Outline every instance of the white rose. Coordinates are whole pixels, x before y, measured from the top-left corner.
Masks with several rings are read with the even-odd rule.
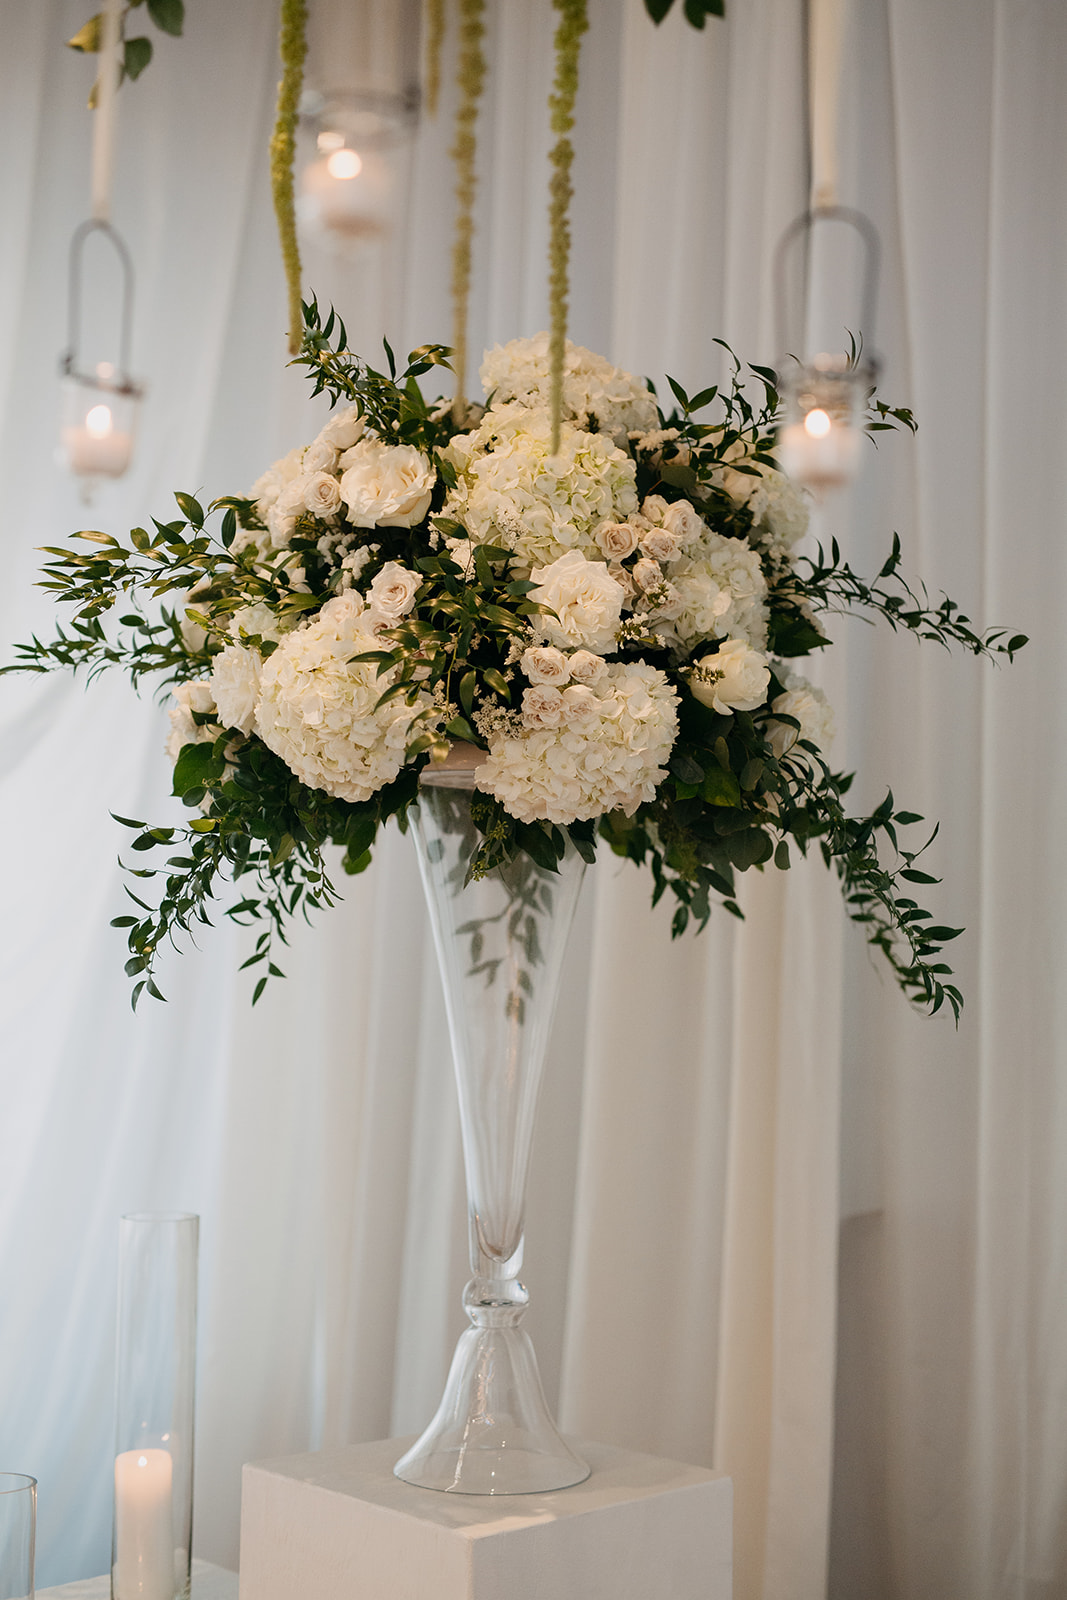
[[[355,627],[365,608],[363,598],[357,590],[349,589],[327,602],[320,611],[318,620],[326,625],[340,636],[350,631]]]
[[[395,561],[386,563],[373,580],[368,591],[368,602],[376,617],[395,621],[408,613],[414,606],[416,593],[421,581],[419,576]]]
[[[280,549],[288,545],[295,528],[296,516],[282,512],[277,502],[268,509],[266,517],[270,546],[274,549]]]
[[[568,659],[559,649],[550,645],[532,646],[525,651],[520,662],[521,669],[531,684],[550,684],[557,685],[566,683],[570,675],[570,667]]]
[[[676,558],[682,545],[677,535],[664,528],[653,528],[640,538],[640,548],[643,555],[661,563],[672,561]]]
[[[668,505],[662,517],[662,526],[668,531],[676,536],[680,544],[684,546],[700,540],[706,529],[703,521],[690,503],[684,499]]]
[[[305,511],[305,497],[313,475],[301,472],[282,487],[272,509],[279,514],[294,517]]]
[[[576,682],[585,685],[594,685],[601,681],[607,669],[607,665],[603,658],[586,650],[578,650],[567,659],[571,678]]]
[[[785,715],[795,718],[800,724],[799,731],[788,724],[773,721],[768,724],[766,735],[775,755],[780,759],[800,740],[809,741],[825,752],[832,742],[835,731],[833,711],[823,692],[799,676],[790,673],[785,678],[787,689],[772,702],[771,709],[775,715]]]
[[[594,531],[594,539],[599,549],[608,560],[621,561],[632,554],[637,545],[639,530],[630,524],[607,521],[600,524]]]
[[[328,517],[340,510],[341,496],[338,480],[327,471],[323,470],[312,473],[305,486],[303,505],[308,512],[317,517]]]
[[[550,685],[538,684],[530,687],[524,692],[522,704],[523,722],[529,727],[540,727],[551,728],[559,725],[563,712],[563,697],[558,689]]]
[[[690,671],[689,685],[694,697],[720,714],[754,710],[763,703],[770,679],[770,674],[766,657],[739,639],[726,639],[716,654],[704,656]]]
[[[320,436],[304,450],[301,463],[302,473],[307,474],[315,474],[321,472],[333,472],[336,467],[339,453],[335,445]]]
[[[176,762],[183,747],[189,744],[211,742],[223,731],[212,723],[199,723],[194,720],[194,713],[207,714],[214,712],[215,706],[210,684],[203,681],[175,685],[172,691],[175,703],[168,711],[171,728],[165,747],[171,761]]]
[[[359,527],[387,526],[412,527],[422,519],[429,508],[435,481],[435,472],[428,458],[411,445],[391,446],[368,440],[356,446],[350,455],[354,458],[341,479],[340,493],[348,508],[348,520]]]
[[[632,570],[633,580],[642,593],[654,589],[663,581],[663,573],[658,563],[646,556],[637,561]]]
[[[563,721],[569,726],[582,726],[599,715],[601,703],[598,697],[591,688],[581,685],[570,684],[562,691],[562,711]]]
[[[647,519],[650,524],[661,525],[665,514],[669,508],[669,503],[662,497],[654,494],[646,497],[641,506],[641,514]]]
[[[582,647],[598,652],[613,648],[625,591],[602,563],[589,561],[577,551],[571,549],[548,566],[534,569],[530,576],[537,586],[530,594],[530,598],[551,609],[555,616],[537,615],[534,625],[539,635],[562,648]]]
[[[214,658],[210,685],[221,724],[227,728],[239,729],[245,736],[252,731],[259,688],[262,659],[258,651],[235,643],[227,646]]]
[[[358,405],[350,405],[335,413],[320,431],[316,443],[323,442],[339,450],[346,450],[355,445],[362,436],[366,426],[365,418],[361,414]]]

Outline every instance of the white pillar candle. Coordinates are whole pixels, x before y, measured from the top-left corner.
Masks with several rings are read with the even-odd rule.
[[[816,491],[821,491],[842,486],[853,478],[857,469],[861,435],[857,429],[834,422],[823,431],[815,431],[803,423],[795,423],[781,429],[774,452],[783,471],[798,482]],[[822,412],[811,415],[825,416]]]
[[[101,433],[84,425],[62,427],[61,442],[71,471],[80,475],[122,476],[128,466],[132,450],[132,435],[126,431],[110,429]]]
[[[172,1507],[172,1459],[169,1452],[156,1447],[122,1452],[115,1459],[116,1547],[112,1589],[116,1600],[175,1600],[175,1548]]]

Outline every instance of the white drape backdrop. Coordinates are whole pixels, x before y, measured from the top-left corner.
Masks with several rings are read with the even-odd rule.
[[[1058,0],[855,0],[844,43],[841,197],[873,215],[887,254],[879,333],[887,395],[920,413],[918,441],[888,439],[826,521],[869,574],[899,527],[908,569],[949,590],[980,623],[1010,622],[1035,641],[1002,672],[848,624],[823,672],[838,709],[840,764],[861,768],[858,802],[873,805],[891,781],[901,803],[942,820],[935,913],[970,930],[955,952],[969,1003],[961,1029],[912,1017],[841,914],[833,882],[816,865],[745,885],[749,919],[673,945],[636,872],[604,860],[589,874],[561,1002],[531,1181],[529,1320],[550,1394],[569,1430],[721,1467],[736,1481],[739,1600],[1055,1600],[1067,1596],[1067,1306],[1062,1245],[1067,1197],[1067,1107],[1060,1013],[1067,861],[1060,838],[1064,447],[1067,12]],[[0,968],[0,1465],[40,1476],[40,1584],[108,1566],[116,1219],[123,1210],[184,1206],[202,1214],[197,1553],[236,1565],[240,1463],[256,1456],[416,1430],[434,1406],[459,1326],[465,1246],[461,1167],[439,996],[408,842],[393,833],[339,910],[293,938],[288,977],[249,1012],[248,935],[222,924],[163,973],[169,1004],[129,1014],[121,937],[106,925],[124,907],[114,812],[168,818],[163,712],[115,680],[0,679],[0,804],[5,850]],[[52,604],[32,587],[38,545],[166,515],[171,487],[229,493],[316,426],[283,359],[283,299],[263,159],[277,73],[269,0],[189,7],[188,29],[122,97],[116,217],[137,261],[136,363],[152,383],[135,470],[86,513],[51,459],[68,239],[88,196],[87,64],[61,46],[85,18],[75,0],[0,0],[0,437],[4,645],[50,626]],[[696,35],[675,16],[655,32],[637,0],[593,0],[580,103],[572,335],[634,370],[700,384],[721,369],[716,334],[756,361],[773,360],[768,261],[779,231],[806,199],[800,0],[732,0],[729,20]],[[476,346],[543,327],[545,116],[552,20],[547,0],[493,0],[472,337]],[[386,254],[345,266],[309,255],[306,280],[339,306],[363,350],[447,337],[448,95],[441,120],[418,131],[405,225]]]

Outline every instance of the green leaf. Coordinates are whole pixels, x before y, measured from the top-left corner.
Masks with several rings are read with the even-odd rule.
[[[674,0],[645,0],[646,10],[654,22],[659,25],[670,10]]]
[[[703,798],[710,805],[722,807],[734,807],[740,805],[740,788],[737,778],[732,771],[725,771],[720,765],[710,766],[704,777],[700,791]]]
[[[143,36],[125,40],[124,51],[124,64],[126,75],[134,81],[147,67],[152,57],[153,49],[151,41]]]
[[[147,0],[149,14],[156,25],[164,32],[174,36],[181,36],[184,22],[184,0]]]
[[[185,745],[180,751],[173,775],[173,793],[180,798],[193,790],[200,789],[221,778],[225,765],[223,756],[215,756],[213,745],[207,742]]]
[[[703,767],[682,750],[676,750],[672,755],[670,762],[670,771],[684,784],[700,784],[705,776]]]
[[[174,496],[177,503],[190,524],[199,529],[203,527],[204,519],[204,513],[198,501],[191,495],[178,491]]]

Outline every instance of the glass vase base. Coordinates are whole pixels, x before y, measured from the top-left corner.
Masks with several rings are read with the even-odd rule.
[[[475,1495],[507,1495],[545,1492],[574,1486],[589,1477],[590,1467],[570,1448],[557,1429],[545,1403],[534,1351],[528,1335],[519,1327],[476,1327],[466,1330],[458,1342],[442,1401],[428,1428],[394,1467],[395,1476],[410,1484],[439,1491]]]

